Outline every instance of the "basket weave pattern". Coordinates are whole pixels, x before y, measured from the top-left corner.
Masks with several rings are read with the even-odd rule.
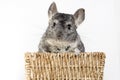
[[[87,53],[81,53],[77,55],[76,55],[72,53],[63,53],[59,54],[49,53],[29,53],[29,52],[25,54],[25,60],[26,76],[26,80],[103,80],[103,75],[105,60],[105,54],[101,52]]]

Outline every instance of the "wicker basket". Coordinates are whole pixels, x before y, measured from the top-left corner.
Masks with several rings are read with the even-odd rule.
[[[77,55],[76,55],[72,53],[63,53],[59,54],[49,53],[29,53],[29,52],[25,54],[25,60],[26,76],[26,80],[103,80],[103,75],[105,60],[105,54],[101,52],[85,53],[81,53]]]

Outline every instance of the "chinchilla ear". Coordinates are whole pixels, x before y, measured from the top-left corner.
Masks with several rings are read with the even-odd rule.
[[[57,12],[57,8],[55,2],[53,2],[50,6],[48,11],[48,15],[50,19],[54,14],[58,13]]]
[[[77,25],[81,24],[84,20],[85,18],[85,10],[82,8],[79,9],[74,13],[75,23]]]

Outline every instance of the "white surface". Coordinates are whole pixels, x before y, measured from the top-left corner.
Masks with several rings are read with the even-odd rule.
[[[46,29],[48,25],[48,19],[47,12],[48,8],[53,1],[54,0],[0,0],[0,76],[1,74],[0,79],[3,80],[24,80],[25,76],[23,75],[25,74],[24,69],[24,53],[28,51],[31,52],[37,51],[39,41],[42,35]],[[73,14],[76,10],[80,8],[84,8],[86,11],[86,16],[85,20],[79,27],[77,31],[80,34],[83,41],[85,45],[86,49],[87,52],[100,51],[105,52],[106,54],[106,61],[104,73],[104,80],[120,80],[120,76],[119,78],[120,72],[120,60],[119,49],[118,45],[120,38],[118,39],[119,28],[117,22],[119,21],[117,17],[119,17],[118,14],[120,14],[118,10],[119,6],[118,1],[110,0],[55,0],[59,12],[69,13]]]

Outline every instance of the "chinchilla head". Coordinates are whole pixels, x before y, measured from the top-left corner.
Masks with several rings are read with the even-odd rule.
[[[76,39],[77,35],[78,35],[76,30],[78,25],[82,23],[85,17],[85,10],[82,8],[78,9],[73,15],[71,14],[59,13],[57,10],[56,4],[53,2],[50,6],[48,11],[49,21],[49,25],[47,30],[46,33],[48,37],[53,39],[64,40],[71,41]]]

